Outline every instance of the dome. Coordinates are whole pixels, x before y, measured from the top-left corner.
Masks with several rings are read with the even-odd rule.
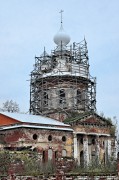
[[[61,43],[62,41],[62,45],[66,46],[70,41],[70,39],[69,35],[67,35],[63,29],[62,25],[58,33],[54,36],[54,40],[55,44],[59,45],[57,46],[61,45]]]

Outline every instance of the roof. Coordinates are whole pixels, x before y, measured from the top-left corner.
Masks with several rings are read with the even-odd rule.
[[[54,130],[69,131],[73,131],[73,129],[72,129],[69,127],[70,128],[66,127],[68,128],[64,127],[60,127],[59,125],[59,127],[53,126],[55,127],[47,126],[34,125],[28,124],[13,124],[15,125],[4,126],[0,127],[0,131],[13,129],[24,128],[28,128],[39,129]]]
[[[88,78],[87,74],[85,73],[75,72],[77,71],[71,72],[63,71],[59,71],[56,69],[55,71],[55,68],[52,72],[43,74],[44,75],[40,76],[46,78],[44,77],[54,76],[67,76],[65,75],[72,76],[81,77]]]
[[[109,120],[105,118],[100,116],[94,112],[85,112],[83,113],[76,114],[76,116],[75,117],[71,117],[64,120],[64,123],[72,124],[76,122],[82,122],[82,120],[85,120],[89,118],[90,117],[94,117],[99,119],[100,121],[97,122],[100,123],[101,123],[102,120],[104,123],[104,124],[109,125],[113,126],[112,125],[112,124]],[[88,124],[88,119],[87,122]]]
[[[0,114],[1,114],[8,117],[16,120],[21,122],[40,124],[48,125],[61,126],[69,127],[70,125],[65,124],[61,122],[47,117],[39,115],[23,114],[17,113],[1,112]]]
[[[21,122],[17,120],[10,117],[3,115],[5,114],[0,113],[0,126],[8,125],[13,124],[17,124]]]

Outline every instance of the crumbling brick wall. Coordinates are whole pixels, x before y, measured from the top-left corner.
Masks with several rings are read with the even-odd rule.
[[[36,151],[42,156],[41,159],[43,158],[46,161],[48,161],[48,158],[55,160],[57,158],[62,156],[62,151],[65,150],[66,152],[66,156],[71,157],[72,157],[73,153],[73,133],[69,131],[64,131],[40,129],[20,128],[15,128],[17,129],[13,129],[5,131],[2,132],[2,140],[4,136],[4,141],[2,144],[4,150],[17,151],[21,151],[25,150]],[[50,151],[52,151],[52,157],[50,157]]]

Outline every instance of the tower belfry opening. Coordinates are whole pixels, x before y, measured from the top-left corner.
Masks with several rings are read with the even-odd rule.
[[[59,31],[54,37],[54,41],[56,46],[55,50],[51,51],[51,53],[49,56],[44,47],[44,52],[39,57],[35,57],[35,62],[33,71],[31,72],[30,91],[30,113],[37,115],[41,114],[47,116],[63,121],[67,116],[71,116],[71,113],[79,113],[92,111],[96,111],[96,78],[91,76],[89,70],[89,59],[88,54],[87,43],[85,39],[79,43],[74,42],[72,45],[68,45],[70,41],[70,37],[67,35],[63,29],[62,20],[62,10],[61,12],[61,26]]]

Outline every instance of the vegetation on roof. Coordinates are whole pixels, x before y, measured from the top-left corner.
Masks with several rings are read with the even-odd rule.
[[[97,116],[99,118],[106,122],[107,124],[112,125],[113,124],[111,118],[107,118],[103,116],[99,115],[94,112],[87,112],[81,113],[75,112],[71,112],[69,117],[64,120],[64,123],[68,123],[66,124],[77,122],[75,121],[80,121],[82,119],[86,118],[91,115]]]
[[[64,123],[68,123],[78,121],[76,120],[81,120],[81,119],[90,115],[90,112],[79,113],[77,112],[71,112],[69,116],[69,117],[64,120]]]

